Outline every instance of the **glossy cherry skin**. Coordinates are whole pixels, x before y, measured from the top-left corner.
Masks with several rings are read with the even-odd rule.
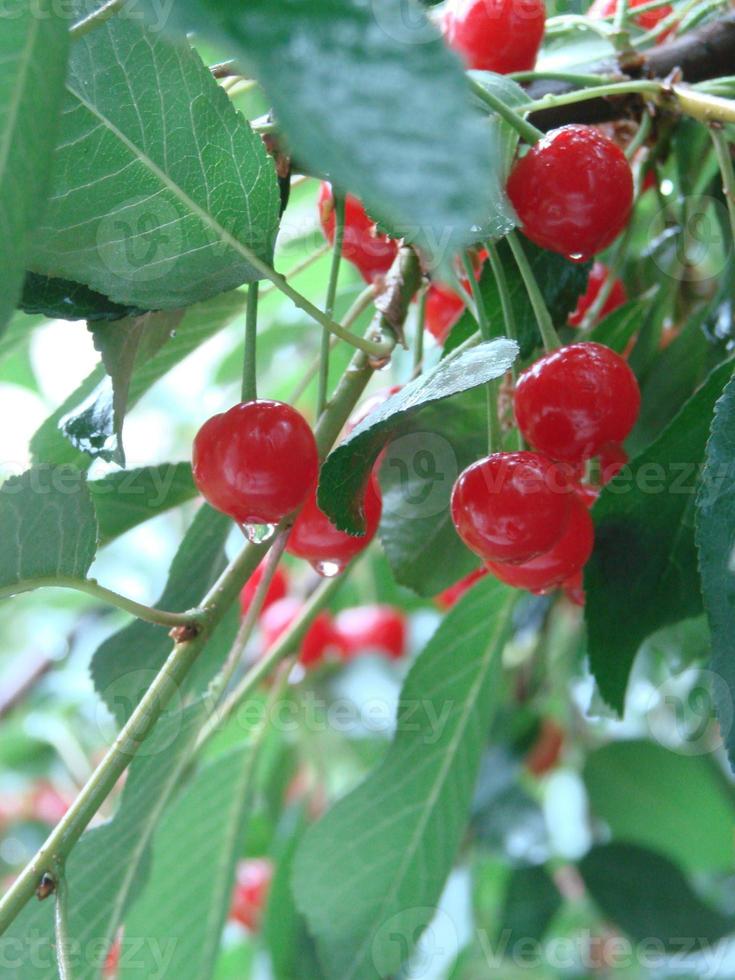
[[[462,472],[454,485],[451,501],[451,515],[458,533],[467,546],[486,561],[524,562],[551,549],[562,534],[569,518],[572,496],[569,482],[552,461],[541,454],[529,452],[496,453],[477,462]]]
[[[673,12],[673,8],[668,5],[643,12],[633,18],[636,24],[647,31],[654,30],[660,22],[666,18]],[[595,0],[586,15],[594,19],[601,19],[615,14],[617,9],[617,0]],[[629,10],[644,5],[648,0],[629,0]],[[659,42],[674,32],[671,30],[663,30],[658,37]]]
[[[335,617],[335,631],[340,649],[346,660],[366,651],[376,651],[384,654],[392,659],[400,659],[406,651],[407,631],[405,616],[398,610],[388,605],[368,605],[343,610]]]
[[[594,527],[587,508],[575,495],[571,514],[564,534],[551,550],[527,563],[516,565],[492,562],[487,563],[488,570],[504,583],[514,587],[541,594],[560,587],[582,569],[591,554],[594,542]]]
[[[433,283],[428,290],[426,300],[425,327],[439,344],[443,344],[452,328],[457,323],[465,308],[464,300],[452,289],[440,283]]]
[[[563,583],[562,587],[565,595],[569,602],[580,607],[584,607],[586,601],[586,597],[583,582],[583,575],[581,570],[580,570]]]
[[[622,443],[636,423],[640,407],[640,392],[636,378],[626,361],[611,349],[592,342],[566,346],[545,355],[519,377],[514,398],[515,417],[522,434],[533,447],[554,459],[575,463],[597,455],[607,442]]]
[[[239,923],[252,932],[258,931],[273,875],[273,865],[268,859],[250,859],[238,862],[230,915],[230,919]]]
[[[301,643],[299,661],[304,667],[312,667],[321,662],[329,649],[338,645],[331,618],[327,612],[321,612],[313,621]],[[291,625],[303,609],[303,602],[293,597],[287,597],[274,603],[262,614],[260,622],[264,652],[270,648]]]
[[[281,402],[259,400],[238,404],[225,413],[212,417],[200,429],[194,441],[193,458],[194,480],[200,492],[213,507],[227,514],[240,524],[275,524],[303,504],[316,484],[319,467],[318,453],[314,436],[306,420],[292,407]]]
[[[616,443],[611,442],[602,447],[599,454],[600,484],[603,486],[610,482],[623,468],[627,464],[629,460],[628,454],[623,447]]]
[[[378,482],[370,477],[367,484],[363,506],[366,523],[366,533],[361,536],[353,536],[339,530],[332,524],[318,506],[315,493],[312,493],[297,518],[287,544],[287,551],[291,554],[304,559],[317,567],[327,564],[335,565],[341,570],[370,544],[376,533],[382,513],[382,501]]]
[[[485,566],[470,573],[448,588],[440,593],[435,598],[436,604],[442,609],[449,609],[480,579],[489,573]]]
[[[543,0],[448,0],[440,15],[439,26],[449,46],[461,54],[469,68],[504,73],[530,70],[534,67],[544,34],[546,13]]]
[[[590,273],[586,292],[579,299],[575,310],[568,320],[570,325],[576,327],[580,326],[587,312],[594,304],[609,275],[609,270],[603,263],[595,262]],[[608,297],[599,312],[596,322],[603,319],[628,301],[628,296],[622,281],[616,278]]]
[[[524,234],[537,245],[577,261],[587,260],[611,244],[627,224],[633,204],[634,185],[631,168],[623,152],[614,142],[592,127],[572,124],[550,131],[513,166],[506,189],[519,218]]]
[[[347,194],[345,204],[345,226],[342,256],[356,266],[365,280],[370,283],[377,277],[386,273],[390,268],[397,254],[398,248],[397,242],[386,235],[377,234],[375,223],[368,215],[360,201],[353,196]],[[331,185],[327,182],[322,182],[319,193],[318,204],[321,225],[325,235],[330,244],[334,243],[336,224],[334,202]]]
[[[286,596],[288,591],[288,578],[283,568],[279,567],[275,572],[267,589],[261,611],[261,615],[270,605]],[[265,566],[263,561],[251,576],[242,590],[240,596],[240,604],[242,616],[246,615],[254,599],[257,590],[263,577]]]

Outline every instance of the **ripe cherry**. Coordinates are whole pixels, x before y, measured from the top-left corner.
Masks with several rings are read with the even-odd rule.
[[[348,659],[367,650],[378,651],[393,659],[400,659],[406,651],[407,630],[405,617],[399,610],[387,605],[369,605],[344,610],[337,615],[335,621],[335,632],[344,656]]]
[[[523,232],[533,243],[577,261],[587,260],[611,244],[626,225],[633,205],[633,178],[630,166],[623,152],[613,141],[592,127],[573,124],[550,131],[513,166],[507,185],[507,191],[520,220]]]
[[[306,420],[292,406],[276,401],[259,400],[236,405],[225,413],[213,417],[202,426],[194,441],[193,470],[197,487],[210,504],[243,525],[262,525],[275,524],[303,504],[317,482],[319,465],[317,448],[313,434]]]
[[[343,570],[350,560],[365,549],[375,537],[382,513],[382,501],[378,482],[371,477],[367,483],[363,505],[366,523],[366,533],[361,536],[350,535],[337,529],[318,506],[314,491],[310,496],[297,518],[288,541],[287,551],[310,562],[320,574],[333,575]]]
[[[440,28],[449,45],[462,55],[469,68],[504,73],[530,70],[534,67],[544,33],[546,12],[543,0],[448,0],[440,17]]]
[[[275,572],[267,589],[261,611],[261,615],[270,605],[286,596],[288,591],[288,579],[285,571],[279,566]],[[244,617],[250,608],[258,588],[262,580],[266,564],[262,562],[249,579],[241,591],[240,598],[241,613]]]
[[[594,540],[594,528],[587,508],[581,500],[573,496],[573,504],[566,530],[551,550],[527,563],[516,565],[488,561],[487,566],[490,572],[508,585],[541,594],[559,587],[581,570],[589,558],[592,551]]]
[[[488,570],[483,567],[470,573],[448,588],[437,595],[435,601],[440,608],[445,609],[449,609],[481,578],[488,574]]]
[[[622,446],[616,443],[611,442],[602,447],[599,454],[600,484],[603,486],[610,482],[622,469],[629,461],[628,454]]]
[[[347,194],[345,204],[345,225],[342,255],[356,266],[365,280],[370,283],[377,277],[386,273],[390,268],[397,254],[398,248],[397,242],[385,235],[377,233],[375,223],[367,214],[359,199]],[[335,207],[331,185],[327,182],[322,182],[319,193],[318,204],[321,225],[325,235],[330,244],[334,244],[336,225]]]
[[[259,927],[273,875],[273,865],[268,859],[251,859],[238,862],[230,915],[231,920],[238,922],[250,931],[255,932]]]
[[[568,321],[571,326],[577,327],[581,325],[587,312],[594,304],[611,271],[603,263],[595,262],[590,273],[586,292],[579,299],[575,310]],[[628,296],[624,285],[621,280],[616,278],[607,299],[598,314],[597,321],[601,320],[628,301]]]
[[[653,30],[666,18],[673,12],[673,8],[667,4],[658,8],[642,12],[633,18],[636,24],[647,31]],[[614,16],[617,10],[618,0],[596,0],[586,13],[591,19],[598,19]],[[647,0],[630,0],[629,9],[633,10],[647,2]],[[657,39],[659,43],[674,32],[673,29],[664,29]]]
[[[462,472],[454,485],[451,501],[451,515],[458,533],[468,547],[487,561],[525,562],[547,551],[556,544],[566,527],[573,498],[568,480],[550,459],[537,452],[496,453],[477,462]]]
[[[636,378],[626,361],[611,349],[590,341],[563,347],[544,356],[520,376],[515,393],[514,403],[516,420],[523,435],[533,447],[554,459],[575,463],[598,454],[606,442],[622,443],[636,422],[640,406],[640,392]]]
[[[433,283],[428,290],[426,299],[425,322],[426,328],[439,344],[443,344],[452,328],[462,315],[465,305],[464,301],[454,290],[440,283]]]
[[[329,649],[339,645],[335,635],[331,618],[328,613],[322,612],[316,616],[301,642],[299,661],[304,667],[311,667],[321,662]],[[303,602],[293,597],[279,600],[271,605],[263,614],[260,621],[264,651],[268,650],[292,624],[303,609]]]
[[[586,597],[583,582],[583,575],[581,570],[580,570],[563,583],[563,588],[566,598],[574,605],[582,607],[585,605]]]

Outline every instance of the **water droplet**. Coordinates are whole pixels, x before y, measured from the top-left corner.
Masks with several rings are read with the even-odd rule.
[[[575,253],[571,253],[569,257],[572,261],[576,261],[578,262],[582,260],[584,258],[583,253],[577,252]]]
[[[324,578],[333,578],[340,574],[344,569],[344,564],[336,561],[319,561],[312,563],[312,566],[317,573]]]
[[[246,538],[253,544],[260,544],[269,540],[273,535],[277,525],[269,524],[244,524],[240,526]]]
[[[177,333],[176,329],[172,329],[170,332],[170,338],[172,339],[176,337]]]

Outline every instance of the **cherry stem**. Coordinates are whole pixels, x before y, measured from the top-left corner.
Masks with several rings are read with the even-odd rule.
[[[55,907],[54,911],[55,933],[55,944],[57,967],[59,980],[73,980],[70,958],[70,944],[68,920],[68,886],[63,866],[59,861],[56,865],[54,872],[55,888]]]
[[[735,172],[729,142],[725,133],[720,127],[712,126],[709,131],[714,145],[723,182],[723,190],[727,205],[730,221],[733,240],[735,243]]]
[[[492,271],[495,278],[502,310],[506,336],[512,340],[517,340],[517,328],[515,314],[505,271],[495,244],[486,243],[486,247]]]
[[[259,290],[259,284],[255,282],[248,287],[245,332],[244,357],[241,396],[242,403],[257,400],[257,329]]]
[[[126,0],[108,0],[102,6],[85,17],[71,27],[69,33],[72,40],[75,40],[87,34],[110,19],[124,7]]]
[[[426,325],[426,311],[429,287],[428,284],[421,290],[419,301],[416,323],[416,332],[414,344],[412,378],[418,377],[421,373],[423,361],[424,349],[424,333]]]
[[[45,578],[0,588],[0,599],[26,593],[41,588],[62,588],[72,590],[89,595],[125,612],[129,613],[139,619],[152,624],[170,628],[185,626],[197,627],[198,615],[196,611],[181,613],[168,612],[139,603],[104,587],[92,579],[77,579],[63,576],[56,578]]]
[[[588,100],[611,96],[629,94],[642,94],[661,95],[663,88],[663,83],[654,81],[642,80],[619,82],[583,88],[576,91],[557,95],[549,94],[537,100],[523,104],[517,107],[517,112],[528,113],[533,113],[543,110],[556,108]]]
[[[523,247],[515,232],[511,232],[507,237],[508,242],[524,282],[535,316],[544,347],[547,352],[560,347],[561,343],[557,334],[549,311]]]
[[[466,275],[469,280],[477,315],[479,329],[483,341],[491,341],[492,331],[481,286],[476,277],[474,267],[468,252],[462,254],[462,260]],[[490,381],[485,385],[487,425],[488,451],[490,455],[502,449],[502,434],[499,423],[497,402],[498,398],[497,381]]]
[[[325,314],[331,319],[334,313],[343,247],[345,223],[345,209],[346,203],[344,195],[335,192],[334,197],[335,225],[335,235],[325,309]],[[331,336],[329,331],[323,326],[320,351],[320,359],[316,417],[319,418],[324,410],[327,400],[329,380],[329,368],[331,344]]]
[[[498,97],[489,91],[478,81],[470,77],[470,85],[473,93],[514,129],[524,141],[532,145],[538,142],[544,136],[543,132],[528,121],[517,111],[508,106]],[[525,107],[521,107],[522,112],[531,111]]]

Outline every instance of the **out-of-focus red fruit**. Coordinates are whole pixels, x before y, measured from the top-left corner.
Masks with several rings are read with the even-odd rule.
[[[344,431],[346,436],[350,435],[369,415],[383,404],[391,397],[402,389],[402,385],[394,385],[380,390],[374,393],[358,406],[353,414],[345,425]]]
[[[590,273],[586,292],[579,299],[575,310],[568,321],[571,326],[577,327],[581,325],[587,312],[594,304],[610,273],[609,269],[602,262],[595,262]],[[624,285],[621,280],[616,278],[613,286],[607,299],[599,312],[596,322],[600,321],[616,309],[625,304],[628,298]]]
[[[575,488],[575,492],[587,508],[591,509],[598,500],[600,492],[600,488],[587,484],[578,484]]]
[[[110,980],[117,976],[121,953],[121,939],[119,935],[112,944],[107,954],[102,970],[102,974],[105,980]]]
[[[488,574],[488,569],[483,567],[472,572],[445,590],[438,594],[435,598],[436,604],[442,609],[448,609],[455,605],[464,594],[480,579]]]
[[[647,31],[653,30],[666,18],[673,12],[673,8],[667,4],[658,8],[643,12],[633,18],[638,26]],[[594,19],[600,19],[615,15],[617,8],[617,0],[595,0],[588,12],[588,16]],[[669,28],[661,31],[657,39],[659,43],[673,34],[675,29]],[[628,9],[634,9],[645,4],[649,0],[630,0]]]
[[[339,644],[334,631],[332,620],[328,613],[321,611],[313,621],[302,641],[299,656],[300,663],[306,667],[312,667],[321,662],[331,647],[338,648]],[[303,602],[293,597],[286,597],[275,602],[262,614],[260,622],[263,642],[264,653],[272,646],[291,625],[303,609]]]
[[[400,659],[406,651],[406,621],[404,616],[399,610],[387,605],[369,605],[344,610],[335,617],[335,631],[344,657],[349,659],[365,651],[375,651],[383,653],[393,659]]]
[[[525,759],[526,768],[536,777],[540,777],[555,767],[560,757],[564,742],[564,731],[553,719],[545,719],[542,723],[538,738]]]
[[[563,590],[566,597],[572,604],[582,607],[585,605],[586,597],[583,582],[583,573],[580,571],[574,575],[563,584]]]
[[[49,782],[42,782],[33,789],[29,801],[30,817],[50,826],[56,825],[65,815],[69,807],[69,802]]]
[[[453,326],[458,322],[465,308],[464,300],[453,290],[447,286],[440,283],[433,283],[429,288],[426,299],[425,322],[425,327],[440,345],[444,343]]]
[[[628,455],[624,448],[619,444],[613,443],[609,443],[601,448],[599,456],[600,476],[600,482],[603,486],[610,482],[621,470],[629,461]]]
[[[360,201],[351,195],[346,195],[345,225],[342,255],[355,265],[365,280],[370,282],[389,270],[397,254],[398,248],[397,242],[387,236],[377,233],[375,222],[369,217]],[[323,231],[330,244],[334,243],[336,227],[335,207],[331,185],[327,182],[322,182],[318,200],[319,215]]]
[[[251,932],[255,932],[259,929],[273,875],[273,864],[267,859],[251,859],[238,862],[230,915],[230,919],[239,923]]]
[[[288,580],[285,570],[279,566],[276,571],[266,592],[261,611],[261,615],[270,605],[286,596],[288,591]],[[262,562],[251,576],[241,591],[240,598],[241,614],[245,616],[254,600],[255,594],[263,578],[266,562]]]

